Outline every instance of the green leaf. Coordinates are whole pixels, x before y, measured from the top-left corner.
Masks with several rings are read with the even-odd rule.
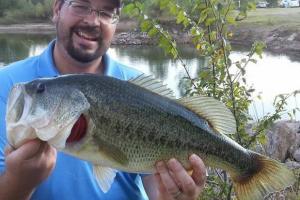
[[[178,11],[178,9],[176,5],[174,4],[172,5],[171,5],[169,9],[171,14],[173,15],[177,15]]]
[[[198,31],[196,27],[192,27],[190,31],[193,36],[200,34],[198,32]]]
[[[235,24],[236,24],[236,20],[235,17],[231,16],[227,16],[226,19],[227,23],[232,25]]]
[[[208,17],[205,21],[205,26],[210,26],[217,20],[215,18],[211,17],[209,19]]]
[[[263,143],[263,145],[267,143],[267,139],[266,134],[260,134],[258,138],[258,140],[262,145]],[[266,128],[267,128],[267,127],[266,126]]]
[[[177,18],[176,23],[178,24],[184,21],[186,17],[185,16],[183,11],[180,11],[178,14],[176,20]]]
[[[135,6],[141,10],[143,11],[144,9],[144,4],[140,3],[142,2],[135,1]]]
[[[153,29],[152,27],[148,33],[149,36],[152,37],[156,36],[159,31],[158,32],[158,28],[157,30],[154,26]]]
[[[161,0],[160,3],[160,8],[163,9],[167,7],[169,3],[169,0]]]
[[[237,68],[242,69],[241,64],[240,62],[236,62],[235,64]]]
[[[244,78],[242,78],[243,83],[246,84],[246,79]]]
[[[208,15],[207,16],[207,12],[203,11],[202,11],[200,15],[200,17],[198,21],[198,25],[199,24],[205,21],[206,20]]]
[[[217,32],[216,31],[212,31],[211,33],[210,31],[210,39],[214,41],[216,40]]]
[[[134,16],[132,11],[135,9],[136,9],[136,8],[135,4],[131,3],[129,4],[128,4],[122,8],[122,12],[130,16]]]
[[[152,24],[149,20],[145,20],[147,21],[143,21],[140,25],[142,33],[143,32],[148,32],[148,30],[152,28]]]

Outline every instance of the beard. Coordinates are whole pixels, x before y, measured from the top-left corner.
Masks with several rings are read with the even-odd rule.
[[[64,28],[61,28],[59,32],[59,24],[57,24],[57,38],[60,43],[62,43],[66,50],[69,55],[75,60],[82,63],[88,63],[97,59],[101,57],[105,53],[108,48],[107,45],[104,44],[103,39],[101,34],[101,30],[97,27],[85,26],[76,26],[69,29],[69,32],[64,31]],[[88,48],[84,46],[79,44],[76,47],[73,37],[75,33],[78,37],[78,31],[82,31],[91,35],[95,38],[95,42],[97,42],[97,47],[95,50],[91,50],[87,49]]]
[[[68,53],[71,57],[79,62],[84,63],[88,63],[102,56],[100,52],[100,47],[98,47],[95,51],[91,53],[84,50],[86,49],[82,48],[76,48],[73,43],[71,39],[67,44],[67,45],[66,49]]]

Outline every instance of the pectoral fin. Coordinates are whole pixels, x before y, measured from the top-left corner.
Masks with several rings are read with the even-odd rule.
[[[93,172],[96,178],[98,184],[101,189],[104,193],[108,192],[113,182],[117,172],[117,170],[106,167],[105,167],[98,165],[94,165],[93,168]]]

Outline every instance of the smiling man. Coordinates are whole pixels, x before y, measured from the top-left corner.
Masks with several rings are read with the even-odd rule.
[[[154,175],[142,175],[118,172],[111,189],[107,193],[103,193],[99,187],[93,174],[91,164],[57,151],[46,143],[38,140],[29,141],[16,150],[7,147],[5,120],[7,97],[11,87],[16,83],[29,81],[43,77],[50,77],[70,73],[92,73],[115,77],[123,80],[127,80],[140,74],[140,72],[112,60],[106,53],[111,43],[119,17],[121,4],[120,0],[55,0],[53,8],[53,21],[56,26],[57,38],[49,44],[47,48],[41,55],[13,63],[0,70],[0,200],[16,200],[31,199],[46,200],[101,199],[144,199],[143,192],[145,187],[149,199],[184,199],[189,200],[196,199],[203,188],[205,181],[205,166],[198,156],[193,155],[189,158],[193,171],[191,177],[177,160],[172,159],[166,163],[158,162],[155,167],[158,172]]]

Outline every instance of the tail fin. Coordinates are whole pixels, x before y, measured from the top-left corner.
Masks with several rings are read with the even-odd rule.
[[[237,198],[240,200],[262,200],[267,195],[274,192],[279,191],[287,187],[292,185],[295,181],[295,177],[292,171],[282,164],[277,161],[251,151],[249,151],[257,167],[252,174],[234,174],[236,173],[231,174]]]

